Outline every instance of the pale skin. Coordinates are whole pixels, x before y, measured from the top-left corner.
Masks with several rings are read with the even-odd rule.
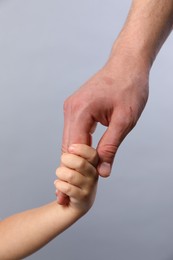
[[[149,89],[149,75],[151,67],[159,51],[172,29],[173,19],[173,0],[133,0],[127,19],[119,35],[114,44],[109,58],[104,66],[90,79],[65,101],[64,106],[64,126],[62,152],[67,151],[71,143],[80,143],[91,144],[91,136],[98,122],[107,127],[105,132],[98,143],[97,150],[100,160],[98,166],[98,172],[103,177],[107,177],[110,175],[115,155],[121,143],[127,135],[133,128],[136,124],[147,102]],[[67,199],[63,194],[59,194],[59,200],[61,204],[66,203]]]
[[[0,222],[0,260],[15,260],[22,259],[38,250],[70,226],[86,213],[91,207],[94,201],[97,187],[98,175],[96,168],[98,161],[98,157],[95,149],[85,145],[77,144],[70,147],[69,152],[62,155],[61,162],[62,166],[55,171],[58,178],[54,184],[56,189],[64,193],[69,199],[67,205],[60,205],[55,201],[47,205],[20,213],[7,218]]]

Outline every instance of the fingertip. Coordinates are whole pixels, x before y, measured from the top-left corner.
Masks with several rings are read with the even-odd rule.
[[[57,199],[57,203],[60,205],[68,205],[69,201],[69,197],[65,194],[64,194],[58,190],[56,188],[55,194]]]
[[[54,183],[54,185],[55,187],[58,180],[55,180]]]
[[[56,188],[55,193],[55,195],[58,201],[58,190]]]
[[[76,144],[71,144],[68,148],[68,152],[70,153],[74,153],[77,146]]]
[[[110,176],[111,172],[111,168],[112,168],[111,164],[106,162],[102,162],[102,163],[98,165],[97,169],[100,176],[105,177],[105,178]]]
[[[90,163],[95,167],[97,167],[99,161],[99,157],[98,153],[96,149],[88,145],[84,144],[73,144],[69,146],[69,154],[71,154],[75,155],[79,157],[81,157],[86,160]],[[65,165],[64,154],[61,158],[61,162]]]
[[[63,205],[68,205],[69,203],[69,197],[67,196],[68,197],[62,196],[59,195],[57,198],[57,200],[58,204]]]

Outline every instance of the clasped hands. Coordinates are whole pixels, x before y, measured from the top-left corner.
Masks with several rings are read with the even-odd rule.
[[[85,144],[91,146],[92,144],[92,135],[97,123],[99,123],[107,127],[96,148],[99,160],[97,166],[97,171],[100,176],[107,177],[110,175],[115,155],[121,143],[127,135],[133,128],[136,124],[146,104],[148,96],[148,73],[144,68],[130,62],[124,62],[121,56],[119,61],[117,56],[115,64],[115,59],[110,59],[108,63],[88,81],[64,102],[64,126],[62,148],[62,153],[69,153],[69,147],[73,144]],[[68,199],[62,192],[57,193],[59,205],[67,203]]]

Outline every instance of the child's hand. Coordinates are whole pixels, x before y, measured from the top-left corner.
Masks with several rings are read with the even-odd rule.
[[[95,149],[83,144],[75,144],[70,147],[69,152],[71,153],[65,153],[62,155],[61,162],[63,166],[57,168],[56,173],[58,179],[54,183],[57,190],[65,194],[69,197],[68,203],[65,207],[70,207],[76,210],[81,214],[85,213],[89,210],[93,203],[95,198],[97,185],[98,175],[96,168],[98,163],[98,156]],[[57,199],[58,202],[58,196]]]

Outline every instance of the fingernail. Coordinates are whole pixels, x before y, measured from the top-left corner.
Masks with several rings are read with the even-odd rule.
[[[59,180],[55,180],[54,183],[55,186],[57,184],[55,183]]]
[[[110,163],[102,162],[104,163],[100,163],[102,164],[100,165],[98,170],[100,175],[103,177],[108,177],[110,175],[111,171],[111,164]]]
[[[75,148],[75,145],[73,144],[69,146],[68,151],[70,152],[74,152]]]
[[[57,197],[58,200],[58,190],[56,188],[55,192],[55,196]]]

